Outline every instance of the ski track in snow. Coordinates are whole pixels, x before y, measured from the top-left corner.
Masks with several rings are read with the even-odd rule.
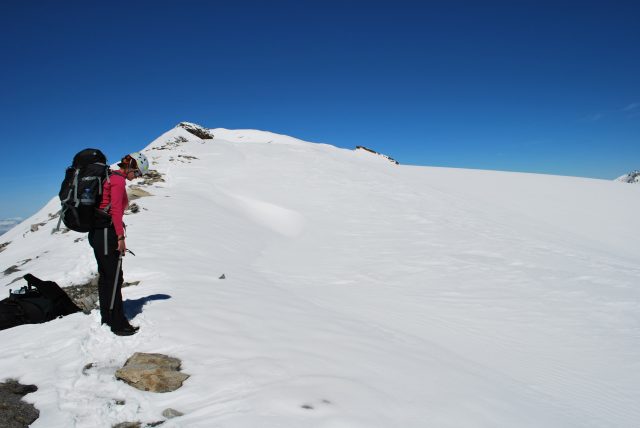
[[[167,406],[183,411],[185,416],[164,422],[165,427],[427,427],[636,427],[640,421],[640,368],[637,357],[640,351],[640,265],[635,248],[640,232],[632,213],[640,209],[637,188],[592,180],[507,173],[396,166],[375,155],[338,149],[261,131],[216,129],[214,140],[200,140],[179,127],[162,135],[145,150],[165,180],[144,188],[152,195],[135,201],[144,210],[125,218],[129,233],[127,244],[138,256],[124,258],[125,280],[142,282],[123,291],[128,304],[149,300],[132,322],[142,327],[138,335],[121,339],[99,325],[99,313],[77,314],[43,325],[28,325],[0,332],[4,344],[0,364],[2,375],[38,385],[38,391],[25,397],[42,412],[33,427],[109,427],[121,421],[157,422]],[[89,246],[79,233],[49,234],[55,222],[46,215],[57,211],[56,199],[2,238],[13,242],[0,254],[1,267],[32,258],[19,271],[0,278],[5,287],[28,271],[64,286],[83,282],[97,270]],[[183,359],[183,371],[191,375],[180,390],[162,395],[138,391],[114,379],[113,373],[135,352],[162,352]],[[30,224],[46,222],[37,232],[26,232]],[[168,146],[178,136],[189,141]]]

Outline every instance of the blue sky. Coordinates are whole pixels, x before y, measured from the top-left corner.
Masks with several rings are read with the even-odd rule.
[[[89,146],[102,148],[111,161],[143,147],[166,130],[185,120],[212,127],[263,129],[347,148],[363,144],[410,164],[520,171],[611,179],[640,166],[640,2],[448,1],[174,1],[53,2],[4,0],[0,5],[0,85],[0,130],[2,138],[2,167],[0,171],[0,218],[30,215],[57,192],[64,170],[75,152]]]

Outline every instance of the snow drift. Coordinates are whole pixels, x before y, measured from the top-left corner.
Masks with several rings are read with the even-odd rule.
[[[125,280],[141,283],[123,290],[128,310],[140,332],[129,338],[116,337],[99,325],[99,314],[77,314],[42,325],[28,325],[1,332],[0,374],[40,388],[25,398],[41,411],[33,427],[108,427],[123,421],[163,421],[162,411],[170,406],[185,415],[165,422],[165,427],[258,427],[636,427],[640,422],[640,316],[639,188],[602,180],[484,171],[394,165],[380,156],[361,150],[351,151],[262,131],[211,129],[212,139],[202,139],[182,127],[173,128],[143,149],[162,179],[135,183],[147,195],[136,200],[140,211],[126,216],[129,246],[138,256],[124,258]],[[6,293],[26,271],[64,286],[86,282],[97,271],[86,236],[72,232],[51,234],[59,201],[53,199],[42,210],[1,237],[0,266],[19,268],[0,277]],[[137,391],[114,378],[114,372],[134,352],[162,352],[180,358],[191,377],[176,392],[161,394]],[[33,232],[30,224],[43,224]]]

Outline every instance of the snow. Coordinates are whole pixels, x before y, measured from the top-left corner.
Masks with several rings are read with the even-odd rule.
[[[143,150],[166,181],[144,188],[153,195],[136,200],[142,211],[126,217],[129,247],[137,254],[124,259],[125,281],[140,281],[140,285],[124,289],[127,310],[141,330],[135,337],[117,337],[99,325],[99,314],[77,314],[42,325],[27,325],[0,332],[2,377],[37,384],[40,390],[25,397],[41,411],[33,427],[108,427],[123,421],[157,422],[168,406],[186,414],[162,425],[169,427],[508,427],[637,427],[640,423],[640,314],[639,188],[609,181],[515,173],[393,165],[375,154],[346,150],[261,131],[212,129],[214,140],[202,140],[178,127],[162,135]],[[5,291],[21,283],[9,284],[27,271],[65,286],[86,282],[97,270],[91,250],[82,233],[50,233],[56,222],[47,215],[58,210],[56,197],[38,213],[2,236],[0,243],[12,241],[0,255],[0,266],[20,265],[21,271],[0,277]],[[135,351],[165,353],[183,360],[183,371],[191,375],[182,388],[166,395],[138,391],[115,379],[113,373]],[[30,224],[46,222],[37,232],[29,232]]]

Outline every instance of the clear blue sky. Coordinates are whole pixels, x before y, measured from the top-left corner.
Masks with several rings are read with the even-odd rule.
[[[57,192],[63,172],[75,152],[89,146],[102,148],[111,161],[140,148],[184,119],[210,127],[263,129],[342,147],[369,146],[408,164],[522,171],[612,179],[640,166],[640,1],[317,1],[39,1],[5,0],[0,3],[0,136],[2,143],[0,178],[0,218],[30,215]]]

